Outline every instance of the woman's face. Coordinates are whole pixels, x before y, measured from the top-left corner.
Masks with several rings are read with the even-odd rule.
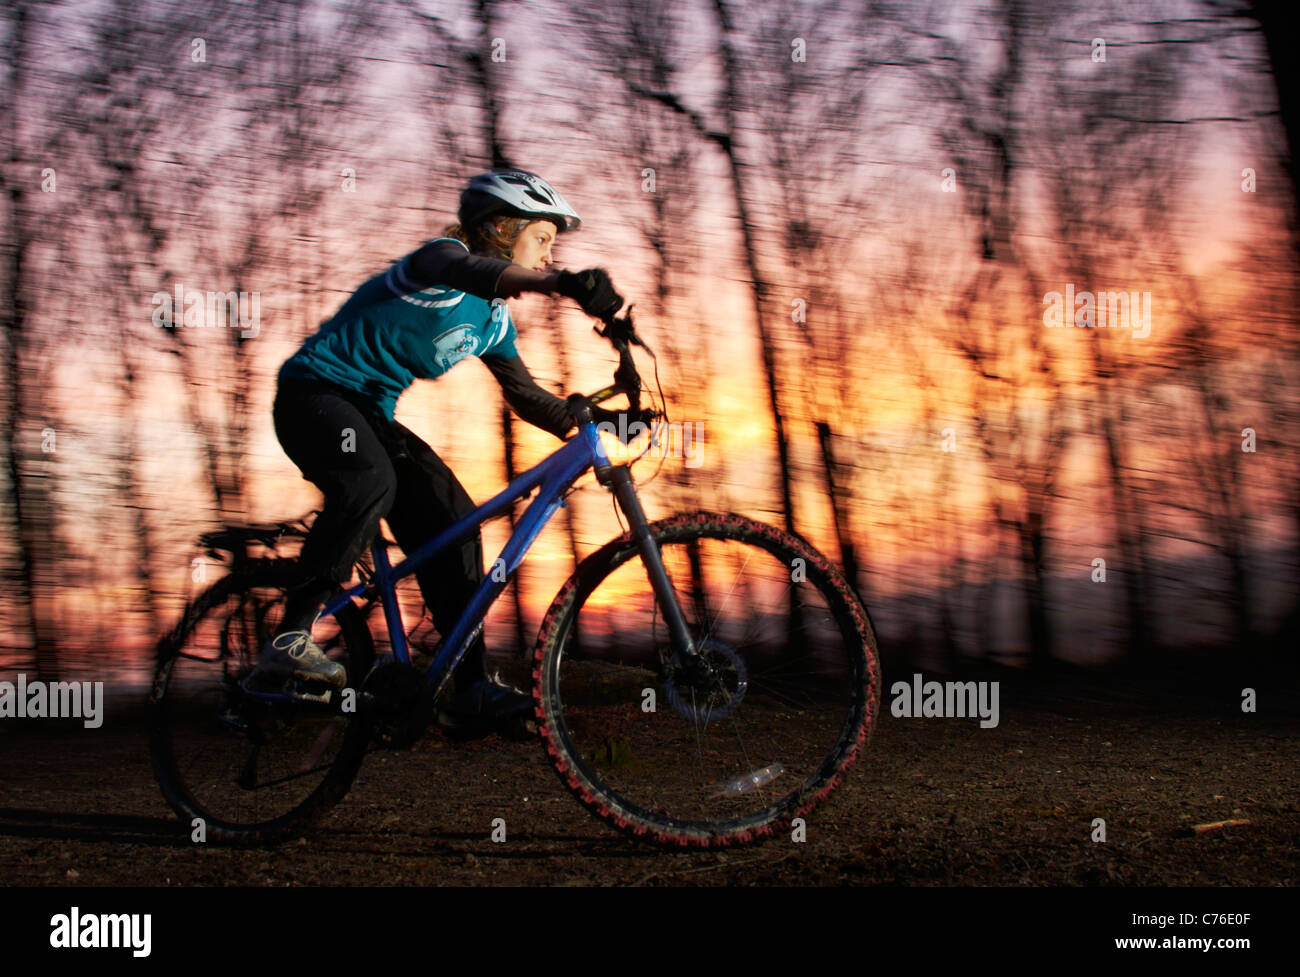
[[[557,233],[557,226],[549,220],[538,220],[527,225],[516,240],[513,248],[512,261],[529,269],[541,271],[552,262],[551,247]]]

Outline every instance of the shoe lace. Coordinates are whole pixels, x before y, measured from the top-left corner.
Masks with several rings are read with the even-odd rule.
[[[308,657],[310,636],[308,632],[302,630],[289,632],[276,636],[271,643],[274,650],[283,651],[292,659],[299,660]],[[282,643],[284,639],[290,639],[287,644]]]

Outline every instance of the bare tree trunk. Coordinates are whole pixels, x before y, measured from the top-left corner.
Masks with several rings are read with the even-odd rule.
[[[466,50],[465,56],[474,78],[475,86],[481,101],[481,119],[487,152],[492,168],[501,168],[513,165],[504,147],[498,122],[501,107],[496,81],[489,70],[486,52],[491,50],[493,42],[492,30],[496,4],[495,0],[475,0],[475,15],[479,31],[478,45]]]
[[[1286,0],[1250,0],[1249,13],[1260,25],[1277,91],[1279,112],[1286,140],[1284,165],[1292,186],[1291,237],[1296,269],[1300,270],[1300,65],[1293,53],[1294,5]],[[1280,628],[1278,647],[1294,652],[1300,645],[1300,599],[1296,599]],[[1288,509],[1291,513],[1293,539],[1292,558],[1295,566],[1300,568],[1300,481],[1293,482]],[[1290,324],[1294,330],[1297,323],[1293,313]]]
[[[38,607],[41,586],[36,562],[51,559],[40,544],[50,542],[53,525],[51,495],[47,477],[30,477],[27,462],[28,444],[35,432],[30,429],[32,418],[45,412],[35,408],[42,386],[27,387],[26,374],[33,369],[27,355],[32,351],[28,299],[32,276],[29,260],[36,224],[25,198],[26,188],[20,181],[29,177],[21,141],[22,133],[20,105],[25,92],[34,18],[32,5],[21,2],[10,7],[6,91],[0,122],[0,130],[8,134],[9,145],[0,179],[0,188],[8,204],[4,270],[5,293],[0,303],[0,330],[5,338],[5,381],[7,416],[5,462],[12,493],[12,538],[17,551],[19,574],[18,599],[33,647],[33,667],[41,679],[52,679],[59,673],[57,638]]]
[[[1145,543],[1146,525],[1140,500],[1129,485],[1120,434],[1123,424],[1123,417],[1116,417],[1114,401],[1109,383],[1102,383],[1098,389],[1100,421],[1116,523],[1116,537],[1122,561],[1127,627],[1129,638],[1128,654],[1139,663],[1148,659],[1152,650],[1151,609],[1149,594],[1150,568],[1147,560]]]
[[[1300,208],[1300,69],[1294,56],[1294,5],[1286,0],[1251,0],[1250,13],[1261,27],[1278,93],[1279,112],[1285,136],[1287,149],[1284,163],[1292,184],[1295,206]],[[1300,249],[1300,235],[1295,235],[1292,242]]]
[[[1030,667],[1042,669],[1053,660],[1053,652],[1050,629],[1046,610],[1045,545],[1043,526],[1043,514],[1040,506],[1031,506],[1024,519],[1016,522],[1021,549],[1020,553],[1021,565],[1029,571],[1024,574],[1026,590],[1026,616],[1031,648]]]
[[[689,120],[699,136],[716,146],[727,159],[731,193],[741,229],[742,252],[750,284],[751,301],[760,344],[766,394],[774,425],[778,456],[781,500],[785,529],[796,532],[793,504],[791,462],[780,395],[781,383],[777,375],[776,342],[767,325],[767,310],[770,285],[761,273],[758,257],[758,232],[751,213],[752,192],[747,180],[746,163],[740,157],[738,145],[741,130],[736,117],[742,103],[740,84],[742,68],[730,40],[732,29],[725,0],[714,0],[713,9],[719,28],[718,48],[724,80],[724,90],[720,99],[723,124],[720,131],[712,129],[700,115],[689,108],[676,93],[663,88],[647,89],[631,78],[625,80],[630,89],[637,94],[666,106]]]
[[[730,40],[732,29],[726,0],[714,0],[713,7],[719,30],[718,41],[724,76],[724,91],[722,100],[723,130],[714,140],[726,155],[735,207],[740,226],[745,265],[750,279],[752,304],[760,345],[768,404],[773,418],[780,473],[781,501],[786,531],[797,532],[792,494],[792,477],[789,447],[780,400],[781,383],[777,375],[776,342],[767,325],[767,310],[770,287],[759,268],[757,233],[750,211],[751,192],[738,144],[741,131],[735,117],[743,104],[740,84],[742,69]]]
[[[837,467],[833,446],[833,436],[829,423],[820,420],[816,425],[819,437],[827,486],[836,536],[839,543],[845,575],[856,594],[865,602],[864,596],[859,587],[859,577],[855,549],[842,494],[837,481]]]
[[[1229,586],[1226,599],[1236,641],[1243,652],[1255,651],[1259,637],[1253,623],[1252,591],[1248,557],[1249,522],[1243,501],[1245,487],[1242,480],[1240,447],[1234,432],[1226,429],[1218,415],[1218,408],[1227,401],[1214,381],[1213,356],[1209,345],[1210,324],[1193,309],[1186,309],[1194,324],[1187,337],[1190,344],[1190,368],[1200,410],[1204,443],[1219,447],[1210,453],[1209,463],[1197,466],[1205,498],[1205,515],[1212,538],[1212,544],[1228,564]],[[1189,282],[1187,286],[1195,295],[1195,282]]]
[[[1053,654],[1053,634],[1046,600],[1047,536],[1045,529],[1052,499],[1050,488],[1067,431],[1059,427],[1061,386],[1050,351],[1043,345],[1037,313],[1042,290],[1026,252],[1020,247],[1019,212],[1027,128],[1018,97],[1024,86],[1029,43],[1035,38],[1042,18],[1021,0],[1000,0],[996,7],[1002,41],[1002,60],[989,78],[977,85],[966,80],[967,54],[952,49],[941,85],[959,110],[957,125],[942,129],[941,140],[953,158],[965,187],[967,212],[979,231],[975,251],[978,266],[955,310],[963,324],[955,344],[974,371],[977,385],[973,417],[997,496],[1006,486],[1016,493],[1015,503],[996,498],[991,529],[1006,535],[1023,584],[1023,612],[1029,640],[1029,663],[1036,666],[1049,662]],[[1024,436],[1025,414],[1033,410],[1024,388],[1045,383],[1050,390],[1049,413],[1052,422],[1041,444]],[[1009,319],[1022,341],[1008,346],[999,326],[981,326]],[[983,318],[972,312],[982,302]],[[1033,361],[1022,361],[1026,348]]]
[[[166,626],[160,602],[160,593],[154,582],[153,567],[157,552],[149,515],[152,510],[142,486],[140,475],[141,460],[138,448],[138,426],[135,414],[138,402],[137,367],[131,349],[133,343],[129,340],[119,344],[121,367],[122,423],[128,426],[119,455],[118,481],[123,486],[132,525],[132,541],[136,554],[131,567],[143,597],[149,630],[152,635],[162,634]],[[119,308],[118,321],[128,321],[126,316]]]

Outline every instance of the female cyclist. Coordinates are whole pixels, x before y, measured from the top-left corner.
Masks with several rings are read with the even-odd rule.
[[[477,356],[495,376],[510,407],[524,420],[561,438],[575,425],[564,400],[538,387],[518,355],[515,326],[503,300],[528,292],[564,295],[596,318],[616,313],[624,303],[603,268],[574,273],[549,269],[555,236],[580,227],[579,216],[557,191],[533,172],[500,168],[473,177],[459,199],[458,224],[367,282],[281,366],[273,412],[276,435],[289,457],[324,494],[326,501],[301,550],[302,583],[290,591],[283,621],[249,679],[249,688],[282,687],[293,680],[341,687],[348,681],[343,666],[327,657],[310,637],[310,628],[331,591],[349,580],[353,566],[384,518],[407,554],[476,507],[455,476],[426,443],[393,418],[397,398],[417,378],[437,378],[467,356]],[[487,676],[482,630],[454,672],[455,692],[443,708],[444,720],[460,725],[493,728],[531,708],[525,693]],[[459,549],[427,564],[416,576],[439,633],[448,634],[483,577],[481,538],[476,535]]]

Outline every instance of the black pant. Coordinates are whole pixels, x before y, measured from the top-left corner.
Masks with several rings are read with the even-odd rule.
[[[399,545],[409,554],[477,506],[451,471],[426,443],[402,425],[389,420],[364,398],[326,382],[285,379],[279,386],[272,413],[277,437],[289,457],[324,494],[326,503],[303,544],[300,559],[304,584],[290,595],[281,631],[309,629],[323,601],[335,587],[349,580],[353,565],[378,532],[381,517],[386,518]],[[476,533],[470,540],[426,564],[415,576],[439,633],[445,636],[458,620],[484,576],[480,535]],[[484,645],[480,634],[454,673],[458,686],[485,675]]]

